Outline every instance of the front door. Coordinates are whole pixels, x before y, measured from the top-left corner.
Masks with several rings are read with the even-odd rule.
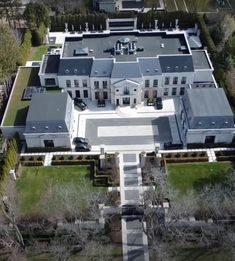
[[[215,140],[215,136],[206,136],[205,140],[205,144],[214,144]]]
[[[123,100],[123,105],[130,105],[130,98],[128,97],[124,97]]]

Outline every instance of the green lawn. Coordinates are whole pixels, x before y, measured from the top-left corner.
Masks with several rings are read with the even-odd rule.
[[[211,182],[219,182],[223,180],[225,174],[229,172],[232,168],[232,164],[229,162],[223,162],[219,163],[207,163],[173,164],[167,164],[169,179],[170,183],[177,189],[183,193],[190,189],[195,189],[199,187],[203,184]]]
[[[41,45],[43,46],[36,47],[32,47],[31,50],[31,55],[30,60],[35,61],[40,61],[42,60],[42,56],[47,53],[48,47],[47,45]]]
[[[24,89],[28,86],[40,86],[40,82],[38,76],[39,68],[33,67],[35,68],[31,68],[21,67],[18,73],[18,76],[15,81],[15,87],[11,96],[11,98],[8,102],[9,104],[6,113],[3,125],[6,126],[24,126],[25,124],[28,108],[30,101],[23,101],[22,98]]]
[[[20,209],[23,215],[30,215],[43,213],[44,214],[52,215],[64,211],[62,202],[65,198],[69,200],[73,200],[74,207],[85,207],[85,200],[83,200],[83,196],[87,193],[98,191],[104,191],[104,189],[95,187],[92,186],[92,182],[89,177],[89,166],[62,166],[56,167],[49,166],[51,167],[23,167],[21,176],[16,183],[17,196]]]

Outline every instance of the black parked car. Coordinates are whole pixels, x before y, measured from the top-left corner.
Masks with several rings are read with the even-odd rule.
[[[84,143],[77,143],[75,147],[75,151],[78,152],[89,152],[91,149],[91,145]]]
[[[86,138],[79,137],[75,137],[73,140],[74,145],[75,144],[80,143],[89,144],[89,140]]]
[[[86,109],[87,107],[87,105],[82,99],[78,98],[74,98],[74,105],[80,108],[82,111]]]
[[[163,108],[162,98],[158,97],[157,99],[156,97],[156,108],[159,110]]]

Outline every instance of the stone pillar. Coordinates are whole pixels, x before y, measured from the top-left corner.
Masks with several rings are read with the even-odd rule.
[[[117,168],[119,165],[119,153],[117,151],[115,154],[115,164]]]
[[[88,22],[86,22],[85,25],[85,31],[88,32],[89,31]]]
[[[138,29],[137,28],[137,17],[135,17],[134,20],[134,30]]]
[[[155,29],[158,30],[158,20],[155,20]]]
[[[100,145],[100,154],[99,158],[100,162],[100,168],[103,169],[105,165],[105,158],[104,145]]]
[[[9,174],[12,180],[16,180],[16,177],[15,170],[11,169],[9,172]]]
[[[142,169],[145,165],[146,161],[146,152],[142,151],[144,152],[141,152],[140,157],[140,166]]]

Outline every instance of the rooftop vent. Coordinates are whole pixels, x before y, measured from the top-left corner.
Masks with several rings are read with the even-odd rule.
[[[184,66],[183,69],[186,70],[187,68],[187,66]]]
[[[50,127],[46,126],[45,125],[45,129],[48,129]]]
[[[156,72],[158,72],[158,69],[156,68],[153,70]]]
[[[31,129],[36,130],[36,127],[34,126],[31,127],[33,128]]]
[[[69,74],[69,69],[66,69],[65,72],[67,74]]]
[[[170,66],[167,66],[167,71],[171,70],[170,69]]]
[[[98,74],[98,72],[99,71],[95,70],[95,74]]]
[[[146,69],[146,72],[150,72],[150,70],[148,69]]]
[[[74,69],[74,74],[77,74],[78,72],[78,70],[76,69]]]
[[[213,121],[210,123],[213,125],[215,125],[215,122]]]
[[[179,66],[175,66],[175,70],[178,70],[179,68]]]
[[[228,124],[230,122],[226,121],[225,120],[225,124]]]
[[[62,129],[62,126],[60,125],[57,126],[59,127],[57,128]]]

